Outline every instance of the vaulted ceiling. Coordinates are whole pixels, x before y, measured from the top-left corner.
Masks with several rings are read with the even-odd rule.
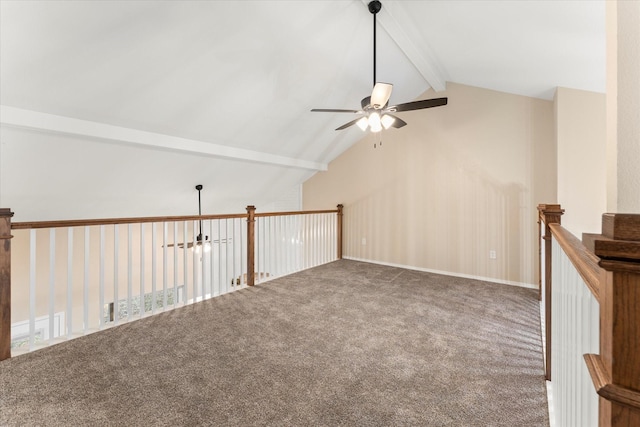
[[[2,125],[0,189],[0,205],[14,209],[19,220],[88,217],[181,214],[195,213],[195,184],[204,184],[203,203],[205,212],[239,212],[247,204],[265,204],[309,178],[363,136],[356,126],[337,133],[334,129],[352,118],[347,115],[311,113],[310,108],[359,108],[360,101],[372,88],[372,16],[362,0],[315,1],[1,1],[0,6],[0,121]],[[378,49],[377,80],[395,84],[390,103],[413,101],[429,88],[442,92],[448,81],[550,100],[557,86],[605,92],[605,50],[604,1],[385,1],[378,16]]]

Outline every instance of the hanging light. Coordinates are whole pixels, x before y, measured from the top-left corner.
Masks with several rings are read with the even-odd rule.
[[[368,123],[372,132],[376,133],[381,131],[382,127],[380,115],[378,112],[373,112],[369,115],[368,122]]]
[[[356,124],[362,131],[366,131],[367,128],[369,124],[368,119],[367,117],[361,117],[356,123]]]
[[[381,122],[384,129],[389,129],[389,127],[391,127],[395,121],[395,118],[389,115],[386,115],[386,114],[381,117]]]
[[[201,247],[205,248],[204,249],[205,254],[206,253],[210,252],[211,248],[210,242],[206,239],[203,243],[201,240],[196,242],[195,249],[196,254],[201,252]],[[194,246],[190,249],[194,250]]]

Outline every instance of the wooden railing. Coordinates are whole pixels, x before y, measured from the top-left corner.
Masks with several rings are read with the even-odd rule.
[[[553,384],[555,378],[551,377],[551,349],[559,343],[552,340],[552,324],[560,320],[551,318],[551,296],[553,287],[552,278],[559,279],[552,271],[560,266],[552,265],[552,245],[547,243],[552,238],[558,243],[558,247],[564,252],[590,292],[599,304],[599,354],[584,354],[584,360],[599,399],[597,425],[601,427],[617,426],[640,426],[640,214],[603,214],[602,234],[595,235],[585,234],[581,241],[560,225],[560,217],[563,211],[559,205],[539,205],[540,221],[545,224],[546,231],[541,241],[540,260],[544,268],[541,274],[541,291],[544,286],[546,352],[545,359],[547,378]]]
[[[541,230],[541,224],[544,224],[544,233],[539,243],[539,265],[544,267],[544,275],[540,272],[539,280],[540,285],[539,294],[541,299],[543,299],[545,328],[545,340],[546,344],[545,353],[545,376],[547,381],[551,381],[551,353],[552,343],[551,337],[552,319],[551,313],[552,305],[551,296],[552,274],[552,261],[551,230],[550,226],[553,222],[559,224],[564,210],[557,204],[542,204],[538,206],[539,218],[538,217],[539,233]]]
[[[10,222],[13,214],[9,209],[0,209],[0,361],[11,357],[11,308],[11,260],[12,230],[25,234],[13,244],[26,242],[27,248],[20,247],[20,266],[16,263],[13,274],[24,273],[18,289],[29,293],[29,330],[34,329],[35,304],[36,283],[36,234],[41,233],[50,245],[37,245],[42,251],[48,250],[49,256],[37,255],[46,260],[50,258],[50,265],[42,267],[50,276],[50,287],[48,291],[49,317],[53,318],[56,284],[68,280],[67,295],[75,291],[71,269],[76,267],[84,277],[82,285],[84,317],[82,334],[105,327],[102,310],[105,306],[105,240],[112,248],[111,256],[112,292],[111,320],[118,324],[118,290],[123,284],[118,278],[123,272],[118,270],[118,258],[125,257],[128,287],[124,288],[126,320],[133,319],[132,312],[137,311],[136,316],[144,318],[146,299],[156,312],[156,298],[164,301],[161,311],[167,308],[167,293],[171,296],[173,307],[207,298],[337,259],[342,258],[342,204],[333,210],[257,213],[254,206],[247,206],[247,214],[156,217],[28,222]],[[56,252],[60,252],[61,239],[66,246],[66,260],[64,281],[55,275]],[[74,329],[71,317],[71,295],[60,305],[64,305],[68,324],[64,326],[69,339]],[[99,328],[95,320],[87,321],[88,305],[100,311]],[[132,287],[132,266],[137,261],[138,286]],[[89,292],[100,295],[99,301],[87,302]],[[156,296],[156,275],[162,278],[162,288]],[[144,290],[153,281],[153,294]],[[81,260],[74,264],[74,250]],[[106,226],[110,232],[110,240],[105,238]],[[246,219],[246,232],[239,224]],[[88,261],[98,253],[99,261]],[[173,249],[171,260],[167,256],[168,249]],[[209,235],[197,237],[198,231]],[[34,340],[32,334],[29,345],[31,349]],[[194,251],[183,250],[178,256],[178,250],[189,248]],[[145,280],[145,267],[150,277]],[[73,239],[79,240],[74,249]],[[69,231],[57,232],[61,227]],[[163,255],[156,258],[156,250]],[[90,269],[93,276],[88,280]],[[222,257],[227,265],[221,264]],[[181,281],[180,290],[176,284]]]

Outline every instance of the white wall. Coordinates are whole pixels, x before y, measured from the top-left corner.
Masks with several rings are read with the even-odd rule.
[[[10,208],[15,212],[13,222],[91,218],[189,215],[198,214],[198,195],[194,185],[203,184],[202,199],[202,214],[227,213],[244,213],[247,205],[255,205],[259,208],[281,197],[312,174],[308,170],[273,164],[265,164],[159,149],[52,132],[42,132],[1,125],[0,130],[0,206]]]

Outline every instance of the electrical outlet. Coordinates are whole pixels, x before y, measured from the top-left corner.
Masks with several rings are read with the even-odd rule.
[[[363,237],[361,240],[361,244],[364,245],[368,244],[367,243],[366,238]]]
[[[495,250],[490,250],[489,253],[489,258],[492,259],[497,259],[497,255]]]

